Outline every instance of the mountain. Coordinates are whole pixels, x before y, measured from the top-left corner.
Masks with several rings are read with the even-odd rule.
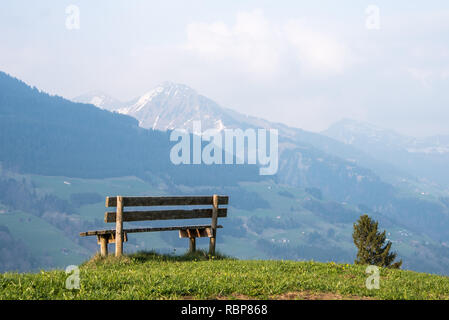
[[[422,179],[437,183],[449,189],[449,171],[446,169],[449,165],[449,136],[436,136],[421,138],[410,137],[402,135],[392,130],[385,129],[371,124],[345,119],[332,125],[322,133],[327,136],[364,151],[374,158],[402,168],[406,171]]]
[[[443,155],[449,154],[449,136],[438,136],[426,138],[415,138],[403,136],[392,130],[385,129],[369,124],[346,119],[336,123],[320,134],[315,133],[239,113],[219,105],[211,99],[200,94],[188,86],[167,81],[163,83],[130,102],[123,103],[112,97],[100,92],[93,92],[79,96],[74,101],[93,104],[100,108],[131,116],[139,120],[139,126],[149,129],[165,131],[177,128],[192,131],[192,121],[201,121],[203,130],[210,129],[220,130],[238,128],[273,128],[279,131],[280,136],[298,142],[304,143],[367,167],[377,166],[380,171],[385,170],[401,172],[402,176],[407,174],[399,169],[403,167],[402,163],[397,167],[396,161],[393,166],[388,158],[379,159],[379,153],[389,150],[401,151],[410,154]],[[369,157],[374,157],[377,164]],[[381,170],[379,162],[384,166]]]
[[[124,103],[103,92],[99,91],[93,91],[88,93],[78,96],[72,99],[74,102],[78,102],[88,104],[92,104],[99,108],[111,111],[115,111],[121,108],[124,104]]]
[[[243,179],[250,181],[259,179],[258,168],[254,165],[230,166],[177,166],[171,163],[170,158],[171,143],[167,132],[144,129],[138,126],[138,121],[129,116],[96,108],[92,104],[75,103],[57,96],[52,96],[31,87],[19,80],[0,72],[0,146],[0,161],[4,167],[22,173],[30,173],[48,175],[61,175],[86,178],[101,178],[123,176],[138,176],[143,178],[150,174],[168,174],[175,183],[207,183],[212,171],[222,185],[233,184]],[[194,179],[188,178],[192,174]]]
[[[344,119],[332,125],[326,130],[321,133],[350,145],[354,145],[361,149],[363,147],[367,150],[372,150],[373,147],[377,149],[369,152],[375,153],[382,145],[384,149],[399,150],[410,153],[425,154],[434,154],[441,155],[449,153],[449,136],[435,136],[420,138],[404,136],[398,133],[393,130],[387,129],[371,124],[348,119]]]
[[[192,121],[201,121],[202,130],[211,129],[219,130],[240,128],[244,130],[248,128],[257,129],[261,128],[278,130],[280,139],[280,168],[277,176],[278,182],[304,187],[315,187],[322,188],[326,196],[341,201],[350,201],[372,203],[373,194],[377,194],[375,202],[383,195],[366,190],[365,183],[372,184],[374,189],[389,190],[380,180],[380,178],[394,186],[399,183],[404,184],[404,180],[414,181],[413,175],[405,172],[382,160],[376,159],[354,147],[323,135],[288,126],[263,119],[242,114],[219,105],[211,99],[200,94],[188,86],[171,82],[165,82],[141,96],[126,104],[115,111],[134,117],[138,120],[141,127],[155,130],[185,129],[191,132],[193,128]],[[336,182],[330,188],[330,181]],[[334,178],[328,180],[328,174]],[[391,191],[386,191],[385,198]]]
[[[136,99],[118,110],[119,113],[129,115],[137,119],[141,127],[164,131],[179,128],[192,129],[192,121],[201,120],[203,129],[213,128],[220,130],[224,128],[223,122],[233,120],[227,116],[215,102],[199,94],[189,87],[181,84],[177,84],[170,82],[165,82]]]

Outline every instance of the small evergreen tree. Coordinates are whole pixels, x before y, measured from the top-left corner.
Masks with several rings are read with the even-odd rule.
[[[362,264],[375,265],[380,267],[399,268],[402,264],[402,259],[398,262],[394,262],[397,255],[396,253],[390,251],[392,243],[389,240],[385,245],[386,237],[386,230],[381,233],[378,230],[378,222],[373,220],[366,214],[360,217],[358,221],[354,225],[353,239],[355,244],[358,249],[357,258],[354,264]]]

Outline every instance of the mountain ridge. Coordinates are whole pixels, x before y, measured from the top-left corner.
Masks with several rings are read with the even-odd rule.
[[[449,189],[449,174],[446,169],[449,164],[449,136],[445,135],[439,135],[419,138],[406,136],[398,133],[393,130],[381,128],[381,127],[354,120],[346,119],[332,125],[326,130],[322,132],[322,134],[359,149],[376,159],[385,161],[394,166],[401,167],[408,172],[413,172],[416,177],[438,183],[447,190]]]
[[[377,158],[373,158],[370,154],[356,147],[324,134],[311,132],[298,128],[288,126],[282,123],[268,121],[262,118],[244,114],[229,108],[223,107],[211,99],[200,94],[189,86],[169,81],[165,81],[142,95],[125,104],[123,108],[115,108],[115,112],[131,116],[139,121],[139,126],[150,129],[166,131],[175,129],[184,129],[192,133],[193,126],[192,121],[200,121],[203,130],[212,129],[220,131],[224,129],[246,129],[251,128],[256,130],[260,128],[269,129],[278,129],[282,149],[291,149],[292,143],[294,148],[315,148],[338,157],[354,164],[372,169],[375,173],[394,185],[401,183],[404,177],[413,182],[416,178],[409,172],[405,172],[399,167]]]

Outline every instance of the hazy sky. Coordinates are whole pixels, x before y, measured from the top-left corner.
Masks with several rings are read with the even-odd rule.
[[[90,91],[103,91],[124,102],[141,95],[165,80],[187,84],[222,105],[239,111],[313,131],[323,130],[330,124],[343,118],[350,118],[366,121],[412,135],[449,134],[449,4],[448,0],[434,1],[297,1],[231,1],[227,0],[133,1],[59,1],[1,0],[0,5],[0,69],[45,91],[71,98]],[[70,4],[79,9],[79,29],[70,29],[75,20]]]

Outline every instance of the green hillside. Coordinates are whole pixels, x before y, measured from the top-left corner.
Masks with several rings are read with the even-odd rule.
[[[71,264],[77,264],[82,262],[89,253],[87,249],[80,246],[75,243],[60,230],[50,224],[43,219],[33,215],[20,212],[3,213],[0,218],[1,224],[6,225],[13,236],[26,244],[29,249],[36,257],[40,258],[41,268],[52,268],[55,266],[65,266]]]
[[[0,274],[0,299],[368,299],[449,299],[449,277],[439,276],[400,270],[380,269],[380,289],[366,289],[366,280],[369,275],[365,273],[366,267],[346,264],[283,261],[239,260],[218,257],[209,259],[201,251],[194,255],[177,256],[159,255],[151,253],[140,253],[118,259],[111,257],[104,259],[96,257],[80,267],[80,289],[65,289],[65,283],[68,276],[64,271],[45,271],[35,274],[18,274],[10,273]]]

